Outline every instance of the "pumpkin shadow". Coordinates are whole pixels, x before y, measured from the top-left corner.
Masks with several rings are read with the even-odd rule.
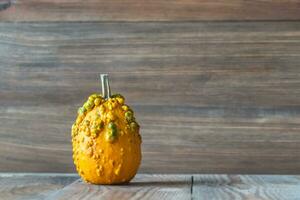
[[[116,185],[114,186],[121,186],[138,187],[175,187],[175,186],[177,187],[189,184],[189,182],[187,181],[142,181],[140,182],[133,182],[127,183]]]
[[[7,9],[12,5],[11,0],[8,0],[4,1],[0,1],[0,11],[2,11],[6,9]]]

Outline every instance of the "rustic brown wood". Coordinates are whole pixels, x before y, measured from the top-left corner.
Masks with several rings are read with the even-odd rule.
[[[300,169],[300,106],[300,22],[243,22],[166,23],[62,23],[0,23],[0,171],[65,172],[75,172],[71,157],[70,128],[76,114],[76,110],[90,93],[100,90],[99,73],[107,72],[110,74],[112,90],[121,93],[127,97],[127,103],[132,106],[141,125],[141,132],[143,139],[143,159],[140,172],[180,173],[284,173],[297,174]]]
[[[63,199],[82,200],[107,199],[114,200],[125,199],[123,200],[148,199],[160,199],[171,200],[175,199],[182,200],[191,200],[191,176],[187,175],[137,175],[129,184],[125,185],[103,186],[105,185],[94,185],[85,183],[79,180],[69,185],[58,192],[48,197],[48,200],[65,200]]]
[[[247,200],[251,199],[256,200],[285,200],[300,199],[300,176],[283,176],[259,175],[261,176],[253,175],[195,175],[193,178],[193,200],[229,200],[238,199]]]
[[[186,21],[237,20],[300,20],[300,1],[296,0],[292,1],[288,0],[274,0],[270,1],[256,0],[249,1],[237,0],[216,1],[204,0],[200,1],[196,0],[166,0],[162,1],[158,0],[154,1],[138,0],[111,1],[103,0],[88,0],[84,1],[78,0],[12,0],[2,0],[0,16],[0,21]]]
[[[0,199],[3,200],[40,200],[52,195],[65,186],[75,181],[78,177],[78,176],[62,174],[63,175],[55,174],[0,174],[0,195],[1,193]]]

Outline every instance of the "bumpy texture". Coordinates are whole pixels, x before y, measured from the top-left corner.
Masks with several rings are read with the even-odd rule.
[[[141,137],[139,133],[139,126],[134,117],[134,113],[129,106],[124,104],[124,97],[120,95],[112,95],[112,97],[106,100],[102,98],[100,94],[92,94],[78,111],[78,117],[72,127],[72,134],[73,156],[74,163],[79,174],[85,181],[95,184],[118,184],[128,182],[135,176],[141,161]]]

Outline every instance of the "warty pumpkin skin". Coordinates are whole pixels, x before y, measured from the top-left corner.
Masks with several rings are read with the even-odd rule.
[[[129,182],[136,174],[141,161],[141,137],[139,133],[139,126],[134,117],[134,114],[132,110],[129,106],[124,104],[125,98],[120,95],[114,95],[107,99],[105,99],[99,94],[92,94],[78,111],[78,115],[76,121],[72,127],[72,134],[73,156],[74,163],[79,174],[85,181],[95,184],[117,184]]]

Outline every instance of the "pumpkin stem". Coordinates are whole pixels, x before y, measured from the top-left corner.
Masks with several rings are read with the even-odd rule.
[[[107,99],[110,98],[111,94],[109,82],[108,74],[100,74],[101,81],[102,87],[102,92],[103,98]]]

